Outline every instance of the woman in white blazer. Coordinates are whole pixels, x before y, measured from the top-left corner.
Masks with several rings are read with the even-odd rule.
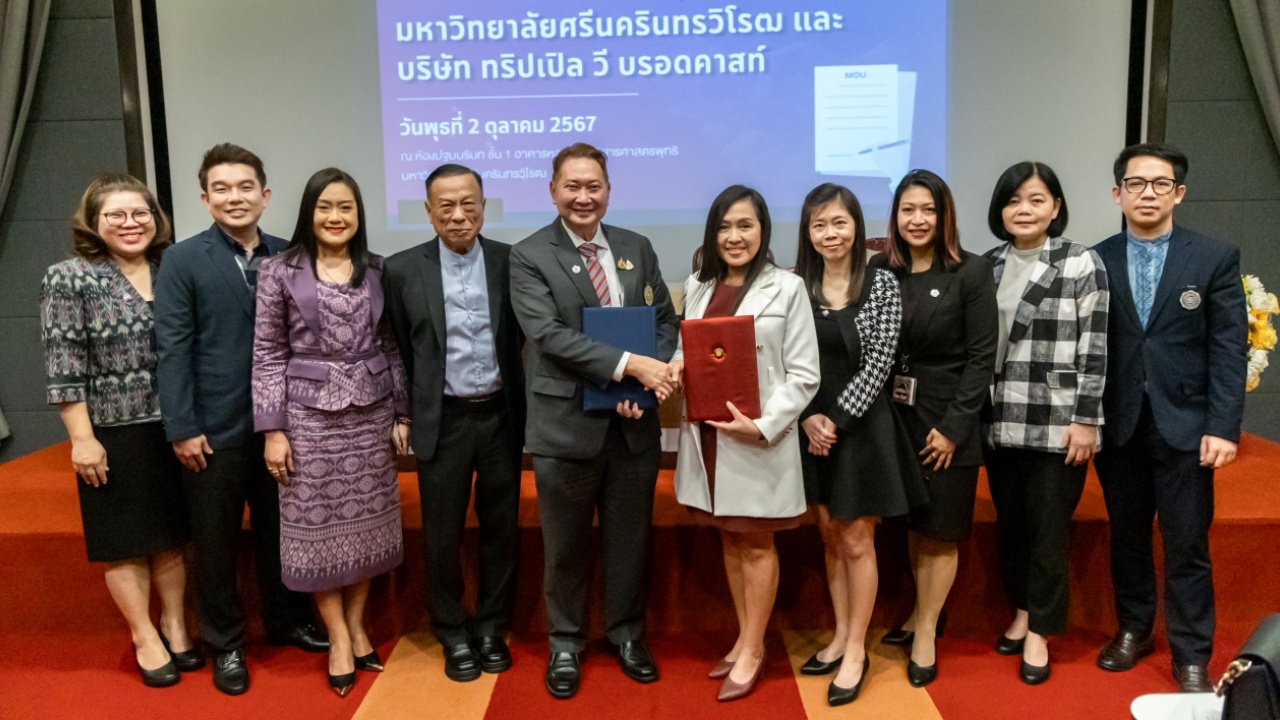
[[[802,280],[767,261],[771,225],[766,203],[757,191],[737,184],[720,193],[709,211],[701,253],[701,268],[685,282],[685,318],[690,320],[733,315],[751,315],[755,320],[761,418],[748,418],[727,402],[734,419],[729,422],[681,423],[675,485],[678,499],[701,521],[721,530],[727,576],[741,629],[733,649],[716,665],[709,676],[725,679],[718,698],[723,702],[746,696],[754,686],[764,663],[764,636],[776,594],[779,571],[773,533],[800,525],[806,508],[796,421],[819,388],[818,344],[810,304]],[[679,384],[684,366],[682,343],[670,364],[671,380]]]

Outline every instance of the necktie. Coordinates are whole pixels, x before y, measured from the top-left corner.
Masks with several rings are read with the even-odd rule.
[[[595,243],[584,243],[578,248],[585,261],[590,279],[597,295],[601,306],[611,306],[611,300],[607,277],[604,269],[598,259],[598,252],[599,248]]]
[[[1141,323],[1146,328],[1151,310],[1153,306],[1155,289],[1155,259],[1154,244],[1145,241],[1139,247],[1139,265],[1136,272],[1137,286],[1135,293],[1135,304]]]

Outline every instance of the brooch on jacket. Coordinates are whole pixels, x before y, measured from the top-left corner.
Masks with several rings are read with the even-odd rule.
[[[624,259],[619,259],[617,263],[617,268],[620,270],[634,270],[634,265],[631,261]]]

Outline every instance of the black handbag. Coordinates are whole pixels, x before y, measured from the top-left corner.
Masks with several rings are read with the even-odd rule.
[[[1241,649],[1216,687],[1217,695],[1224,697],[1222,720],[1280,720],[1280,683],[1277,679],[1277,669],[1280,665],[1280,612],[1263,619]]]

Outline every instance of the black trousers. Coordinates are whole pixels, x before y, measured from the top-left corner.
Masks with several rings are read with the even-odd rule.
[[[1174,665],[1205,665],[1211,656],[1216,621],[1208,535],[1214,512],[1213,469],[1199,466],[1199,451],[1182,451],[1167,445],[1156,427],[1146,402],[1133,437],[1124,446],[1105,448],[1095,459],[1110,519],[1111,539],[1111,568],[1116,597],[1116,610],[1120,629],[1145,634],[1153,628],[1157,599],[1156,576],[1154,572],[1152,522],[1157,520],[1163,543],[1165,574],[1165,617]]]
[[[1064,464],[1065,455],[1035,450],[984,447],[984,456],[992,498],[997,512],[996,525],[999,565],[1006,594],[1014,608],[1028,611],[1030,631],[1042,636],[1059,635],[1067,630],[1069,599],[1069,552],[1071,521],[1085,484],[1087,465],[1073,466]]]
[[[437,448],[432,460],[418,462],[427,586],[427,605],[434,634],[445,646],[466,643],[472,637],[502,636],[509,626],[514,598],[518,552],[518,521],[522,448],[516,439],[502,396],[480,404],[445,398]],[[474,472],[475,509],[479,522],[480,551],[479,586],[474,617],[462,605],[465,585],[460,558],[468,506],[472,492]]]
[[[226,652],[242,647],[245,639],[245,611],[237,591],[237,555],[245,503],[249,505],[255,569],[262,602],[263,621],[268,633],[282,632],[300,623],[313,621],[310,595],[289,591],[282,583],[279,539],[280,517],[277,485],[267,471],[263,458],[264,438],[256,434],[252,441],[242,447],[219,449],[206,457],[207,467],[197,474],[183,468],[183,480],[189,511],[194,551],[194,579],[201,636],[215,652]]]
[[[598,509],[603,547],[604,611],[606,637],[616,645],[641,638],[648,590],[648,560],[653,501],[661,450],[659,443],[640,453],[632,454],[615,418],[610,427],[603,450],[598,456],[583,461],[540,456],[533,457],[545,554],[544,595],[550,622],[550,652],[579,652],[586,646],[586,580],[593,553],[589,551],[593,518]]]

